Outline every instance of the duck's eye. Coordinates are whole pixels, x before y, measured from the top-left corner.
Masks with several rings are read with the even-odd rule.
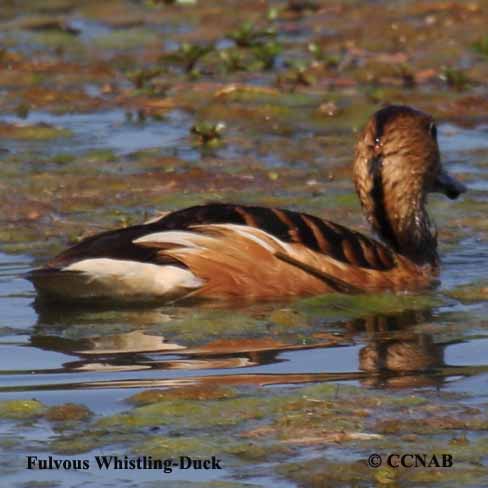
[[[435,141],[437,138],[437,128],[434,122],[431,122],[429,126],[429,131],[431,136]]]

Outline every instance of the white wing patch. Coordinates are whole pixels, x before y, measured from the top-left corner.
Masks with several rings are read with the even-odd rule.
[[[293,252],[292,247],[274,236],[258,228],[236,224],[207,224],[194,226],[191,228],[198,229],[218,230],[221,229],[230,231],[252,241],[273,254],[278,250],[289,252]],[[151,243],[172,244],[190,249],[204,248],[208,247],[219,238],[204,234],[188,231],[164,231],[146,235],[134,241],[135,244],[149,244]],[[273,246],[269,241],[277,245]]]
[[[155,233],[148,234],[133,241],[136,244],[162,243],[192,248],[196,248],[205,246],[205,243],[209,241],[210,237],[197,233],[186,231],[164,231]]]
[[[75,262],[62,270],[79,272],[72,275],[73,286],[77,289],[65,290],[65,294],[86,298],[95,297],[102,297],[133,300],[152,299],[165,297],[180,296],[201,287],[204,283],[189,270],[181,267],[170,265],[159,265],[126,260],[121,260],[106,258],[94,258]]]

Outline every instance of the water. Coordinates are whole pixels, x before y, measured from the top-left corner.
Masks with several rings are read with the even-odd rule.
[[[350,163],[355,123],[321,119],[316,114],[317,95],[286,94],[286,103],[267,93],[262,104],[248,93],[214,106],[215,100],[202,101],[211,91],[203,78],[202,95],[194,96],[194,109],[171,109],[160,119],[137,120],[136,109],[129,105],[92,112],[57,115],[35,107],[24,120],[10,113],[0,114],[0,122],[31,125],[42,123],[69,130],[72,136],[47,140],[0,138],[0,209],[0,400],[39,400],[45,409],[71,403],[88,408],[93,415],[82,423],[53,421],[44,410],[39,417],[19,420],[0,417],[1,477],[10,486],[28,486],[32,481],[70,487],[96,483],[105,486],[195,486],[175,482],[243,482],[246,486],[305,487],[280,469],[292,463],[304,464],[314,459],[348,463],[346,471],[353,471],[372,451],[455,450],[461,468],[480,465],[487,455],[475,442],[483,436],[488,390],[487,278],[488,246],[485,209],[488,203],[487,124],[467,128],[451,123],[439,123],[439,145],[447,170],[461,176],[471,191],[453,203],[438,195],[430,198],[430,211],[438,226],[442,263],[439,287],[420,296],[340,297],[228,307],[171,305],[149,308],[66,307],[36,303],[35,290],[23,275],[58,250],[59,242],[73,241],[88,232],[117,225],[111,213],[130,214],[134,207],[164,210],[220,198],[302,209],[363,230],[358,202],[351,202]],[[94,460],[94,455],[207,455],[214,452],[224,457],[224,470],[203,472],[176,470],[171,476],[151,471],[30,471],[25,468],[27,455]],[[210,121],[226,120],[228,126],[220,145],[203,148],[190,133],[191,126],[208,116]],[[114,32],[102,21],[88,20],[75,10],[70,20],[85,48]],[[191,32],[187,24],[165,26],[154,24],[153,31],[164,35],[166,50],[183,42],[165,36]],[[288,43],[305,41],[310,30],[291,19],[287,32],[277,39]],[[136,408],[129,402],[155,390],[163,391],[161,410],[151,411],[158,402]],[[94,79],[79,82],[89,97],[105,97]],[[465,436],[477,458],[470,459],[456,443]],[[341,439],[340,434],[381,435],[381,440]],[[265,86],[271,73],[248,75],[255,84]],[[387,420],[398,423],[399,432],[381,425]],[[223,38],[216,44],[221,51],[232,45]],[[100,58],[112,56],[114,49],[100,50]],[[147,52],[147,63],[155,62],[157,52]],[[286,69],[284,59],[277,58],[278,69]],[[415,432],[415,424],[421,424],[427,433]],[[326,465],[325,474],[341,470]],[[9,97],[9,89],[0,89],[1,97]],[[431,421],[440,431],[429,431]],[[99,159],[89,155],[99,150]]]
[[[486,12],[473,2],[446,9],[417,2],[375,2],[375,21],[363,28],[372,11],[369,2],[238,2],[148,1],[62,2],[0,2],[0,349],[0,486],[64,486],[212,488],[359,486],[376,488],[392,475],[392,485],[408,488],[435,485],[444,488],[487,486],[488,365],[487,302],[488,237],[488,128],[486,116],[486,57],[472,45],[486,37]],[[35,290],[22,275],[87,234],[140,221],[156,212],[214,200],[281,206],[306,211],[368,233],[351,182],[350,162],[357,133],[367,117],[385,101],[408,103],[439,115],[438,136],[443,164],[466,183],[470,191],[454,203],[437,194],[429,198],[429,211],[438,228],[442,263],[439,287],[417,295],[329,296],[318,299],[234,306],[69,307],[36,303]],[[207,471],[98,470],[93,466],[97,455],[222,457],[224,470]],[[366,468],[366,459],[372,453],[453,453],[453,469],[384,471]],[[267,54],[257,45],[238,49],[231,37],[245,20],[252,29],[276,29],[277,37],[264,37],[281,48],[268,70],[256,58]],[[87,459],[93,464],[89,470],[27,470],[28,455],[66,460]],[[3,123],[33,126],[40,123],[66,130],[56,138],[12,137]],[[217,49],[192,65],[167,59],[186,43],[206,46],[214,42]],[[221,121],[227,125],[221,141],[204,146],[190,130],[196,123]],[[149,116],[146,103],[172,107],[158,117]],[[150,73],[157,67],[158,77],[134,85],[134,74]],[[235,68],[222,60],[234,55]],[[39,411],[25,415],[26,406]]]
[[[150,388],[230,386],[240,391],[293,392],[309,384],[332,383],[370,389],[462,395],[473,408],[486,403],[488,378],[486,359],[488,348],[484,319],[488,313],[488,302],[480,298],[463,302],[450,292],[486,279],[488,244],[481,229],[465,235],[461,227],[444,252],[440,286],[431,296],[439,303],[414,312],[408,309],[393,313],[364,314],[349,319],[318,316],[301,303],[253,305],[234,310],[192,307],[165,306],[151,309],[70,309],[37,305],[32,285],[21,276],[33,266],[35,257],[24,254],[0,254],[0,400],[36,399],[49,407],[69,402],[85,405],[100,418],[127,411],[127,397]],[[27,123],[46,122],[73,130],[72,147],[75,151],[106,147],[121,155],[149,147],[161,147],[169,151],[183,143],[191,118],[181,111],[171,112],[162,124],[154,122],[141,126],[127,123],[121,110],[96,114],[56,116],[40,112],[31,113]],[[449,168],[473,178],[475,213],[487,200],[485,175],[480,169],[478,152],[484,150],[484,128],[466,130],[447,125],[440,128],[440,143]],[[235,466],[220,472],[176,472],[163,479],[193,481],[230,479],[242,475],[250,482],[286,487],[294,485],[262,473],[256,475]],[[76,473],[77,482],[94,480],[125,486],[156,480],[154,472],[98,472]],[[31,427],[21,434],[27,442],[24,453],[43,451],[56,435],[39,427]],[[57,144],[11,142],[6,145],[11,152],[28,150],[42,152],[58,150]],[[433,211],[440,226],[449,224],[450,208],[440,198],[433,201]],[[19,467],[5,478],[22,484],[33,477],[12,457],[12,465]],[[38,480],[57,480],[69,487],[69,472],[40,473]],[[3,437],[17,436],[14,427],[3,425]],[[394,367],[377,369],[395,358],[401,362]],[[73,457],[62,455],[63,460],[94,456],[93,452]],[[339,458],[350,459],[351,451],[339,450]],[[119,450],[108,447],[99,452],[118,454]],[[312,455],[306,450],[299,454],[305,461]],[[2,120],[13,121],[14,117],[4,116]],[[293,319],[295,313],[301,314],[299,320]],[[461,154],[462,162],[453,163]],[[199,160],[194,152],[190,159]]]
[[[53,115],[48,112],[32,111],[24,121],[13,115],[6,115],[0,116],[0,121],[17,124],[32,125],[42,123],[69,130],[74,136],[67,139],[63,138],[52,141],[48,144],[44,141],[6,141],[2,146],[6,149],[13,152],[23,151],[46,155],[53,155],[61,151],[66,150],[67,140],[71,151],[78,152],[101,149],[113,150],[117,154],[126,154],[143,149],[158,148],[175,147],[183,141],[191,125],[189,116],[180,110],[170,111],[161,123],[145,123],[134,121],[128,121],[126,112],[118,109],[84,114],[73,114]]]
[[[362,375],[359,361],[360,351],[368,340],[359,324],[351,336],[344,334],[338,336],[342,342],[335,347],[313,348],[297,346],[293,351],[271,346],[261,351],[259,342],[240,353],[225,347],[213,350],[210,358],[205,347],[198,353],[199,346],[187,346],[164,338],[166,323],[178,322],[193,314],[192,308],[165,307],[144,311],[42,310],[34,306],[35,293],[30,283],[20,277],[33,265],[29,256],[0,254],[0,307],[2,314],[0,319],[1,341],[1,392],[35,391],[38,399],[52,399],[52,393],[65,387],[78,395],[80,389],[104,388],[105,389],[173,384],[196,377],[218,376],[221,382],[223,374],[234,382],[241,375],[274,375],[274,384],[300,381],[301,375],[307,382],[324,375],[333,378],[335,373],[342,373],[355,381]],[[460,247],[446,256],[442,277],[442,287],[437,293],[441,295],[445,290],[485,278],[481,266],[487,255],[488,247],[480,245],[473,251],[473,240],[463,240]],[[469,339],[470,329],[465,328],[466,339],[445,348],[444,357],[446,364],[454,366],[483,366],[488,342],[481,338]],[[448,304],[429,311],[435,323],[443,323],[451,312],[481,315],[488,313],[487,302],[465,305],[452,301]],[[213,310],[199,314],[203,324],[214,316]],[[100,402],[106,409],[111,397],[109,392]],[[329,329],[342,328],[348,323],[327,324]],[[123,328],[123,332],[113,333],[113,329]],[[264,307],[269,311],[273,311],[272,305]],[[18,357],[25,359],[19,364]],[[251,308],[249,317],[255,312]],[[246,318],[246,311],[240,313]]]

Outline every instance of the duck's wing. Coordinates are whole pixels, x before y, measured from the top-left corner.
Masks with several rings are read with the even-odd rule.
[[[394,254],[384,245],[359,233],[338,224],[310,215],[283,209],[254,206],[237,205],[217,203],[192,207],[168,214],[157,222],[165,229],[183,230],[198,225],[221,224],[232,224],[241,225],[258,229],[286,243],[299,244],[310,250],[329,256],[341,262],[370,269],[383,270],[391,269],[395,263]]]
[[[85,286],[88,299],[100,295],[124,299],[175,298],[194,296],[213,298],[249,297],[254,298],[274,298],[296,295],[315,294],[330,291],[350,292],[370,288],[393,288],[402,268],[397,257],[382,244],[344,227],[312,216],[280,209],[223,204],[212,204],[193,207],[172,213],[149,223],[100,234],[87,239],[57,256],[44,269],[32,274],[31,279],[40,291],[76,295]],[[83,283],[76,287],[64,283],[62,291],[56,285],[56,275],[61,272],[70,274]]]

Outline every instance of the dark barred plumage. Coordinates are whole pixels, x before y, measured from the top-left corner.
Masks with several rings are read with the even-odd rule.
[[[194,226],[212,224],[229,224],[246,225],[260,229],[285,242],[299,243],[317,252],[326,254],[342,262],[370,269],[381,270],[391,269],[394,265],[394,259],[391,251],[382,244],[337,224],[320,219],[314,216],[281,209],[220,203],[214,203],[206,205],[200,205],[173,212],[154,222],[100,234],[86,239],[79,244],[67,250],[49,264],[54,267],[65,266],[80,258],[95,258],[106,257],[144,262],[163,262],[158,256],[159,250],[134,244],[135,240],[142,236],[156,232],[191,229],[198,232]],[[164,263],[172,262],[163,256]]]
[[[192,207],[172,213],[160,220],[160,224],[166,229],[186,229],[195,225],[227,223],[246,225],[258,228],[286,242],[299,243],[315,251],[324,253],[340,261],[368,268],[381,270],[390,269],[394,266],[393,254],[386,246],[338,224],[326,221],[308,214],[295,212],[289,210],[254,206],[215,203],[207,205]],[[352,248],[352,252],[347,255],[344,251],[344,244]],[[362,249],[369,251],[367,257]]]

